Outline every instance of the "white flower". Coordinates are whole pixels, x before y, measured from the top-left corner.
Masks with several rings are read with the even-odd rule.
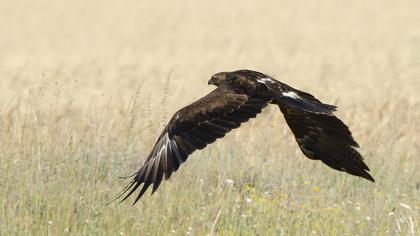
[[[272,196],[272,193],[267,191],[263,193],[267,196]]]
[[[235,182],[231,179],[226,179],[225,182],[227,185],[233,185],[234,183]]]
[[[247,198],[245,199],[246,203],[251,204],[252,204],[252,199],[251,198]]]

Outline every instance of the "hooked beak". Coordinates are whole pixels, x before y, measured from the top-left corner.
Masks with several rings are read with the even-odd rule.
[[[213,85],[218,86],[225,80],[227,72],[219,72],[221,73],[214,74],[208,82],[208,85]]]

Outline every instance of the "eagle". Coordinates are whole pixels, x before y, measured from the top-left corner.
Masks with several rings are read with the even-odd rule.
[[[369,169],[360,153],[355,149],[360,146],[354,139],[348,127],[333,114],[337,107],[323,103],[312,95],[294,88],[260,72],[245,69],[231,72],[222,72],[214,74],[207,83],[217,87],[205,96],[176,112],[163,130],[141,168],[133,176],[133,180],[116,196],[124,201],[143,185],[134,202],[133,205],[142,197],[148,188],[152,185],[152,194],[157,190],[163,178],[169,179],[194,151],[203,149],[208,145],[223,137],[232,130],[240,127],[244,123],[258,115],[266,107],[270,104],[278,106],[296,139],[298,145],[304,155],[313,160],[319,160],[335,170],[342,171],[352,175],[361,177],[374,182],[374,178],[369,173]]]

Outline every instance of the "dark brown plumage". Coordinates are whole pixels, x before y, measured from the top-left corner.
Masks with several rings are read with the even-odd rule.
[[[217,85],[217,88],[204,97],[176,112],[164,129],[142,167],[137,171],[129,185],[120,193],[119,197],[125,196],[122,201],[129,197],[143,184],[140,192],[134,202],[135,203],[141,198],[150,185],[153,185],[152,194],[157,190],[164,176],[167,180],[193,152],[204,148],[250,119],[256,117],[269,103],[278,105],[294,135],[301,150],[310,159],[320,160],[332,168],[374,181],[373,177],[368,173],[369,169],[355,148],[358,146],[347,126],[332,113],[337,107],[322,103],[312,95],[293,88],[259,72],[247,70],[241,70],[232,72],[223,72],[213,75],[208,84]]]

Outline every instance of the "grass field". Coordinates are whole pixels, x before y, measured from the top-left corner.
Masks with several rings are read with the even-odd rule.
[[[123,3],[112,1],[21,1],[3,0],[0,4],[0,197],[0,235],[420,235],[420,18],[418,1],[332,1],[265,1],[257,4],[252,1],[127,1]],[[213,73],[241,68],[259,70],[295,87],[312,93],[325,102],[339,105],[337,115],[349,125],[377,182],[373,184],[361,179],[331,170],[320,162],[309,160],[300,152],[279,110],[274,107],[268,108],[259,117],[202,151],[195,152],[183,166],[151,196],[147,194],[137,205],[131,206],[132,199],[121,204],[105,205],[129,181],[117,178],[133,173],[142,163],[163,127],[173,112],[211,91],[207,81]]]

